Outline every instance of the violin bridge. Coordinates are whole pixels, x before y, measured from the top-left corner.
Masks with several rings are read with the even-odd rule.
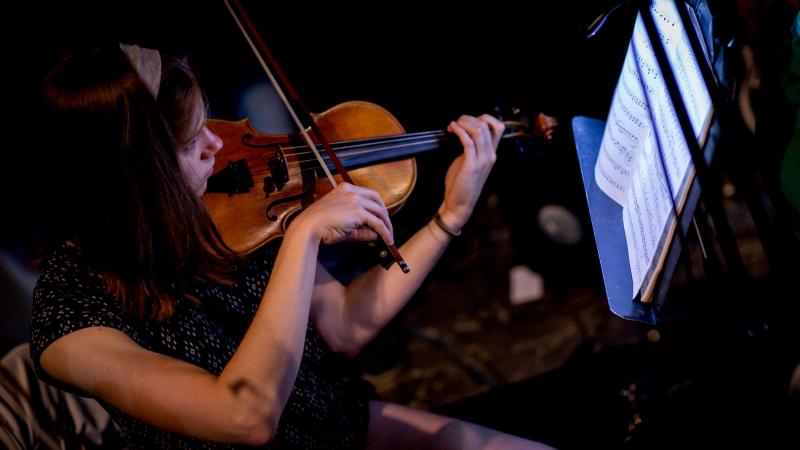
[[[278,149],[273,157],[269,158],[267,162],[271,174],[272,182],[276,190],[281,191],[285,187],[289,180],[289,175],[288,166],[286,162],[285,154],[282,148],[278,146]]]

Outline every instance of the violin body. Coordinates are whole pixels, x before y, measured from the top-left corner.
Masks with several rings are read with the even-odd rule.
[[[320,164],[299,134],[275,135],[261,133],[254,129],[248,118],[235,122],[210,119],[207,126],[223,140],[223,148],[217,153],[213,174],[209,181],[209,187],[202,199],[223,239],[233,249],[246,255],[284,233],[294,217],[313,201],[334,188],[322,172]],[[382,107],[369,102],[351,101],[337,105],[322,113],[313,115],[316,124],[329,142],[344,142],[405,134],[404,129],[394,116]],[[404,159],[371,165],[347,171],[357,184],[378,191],[390,212],[395,212],[404,204],[414,187],[417,172],[414,158]],[[336,179],[341,182],[341,177],[335,175]]]

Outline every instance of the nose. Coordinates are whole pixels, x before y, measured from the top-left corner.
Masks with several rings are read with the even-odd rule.
[[[205,160],[212,157],[223,147],[223,142],[219,136],[217,135],[207,127],[204,127],[202,134],[203,134],[203,156]]]

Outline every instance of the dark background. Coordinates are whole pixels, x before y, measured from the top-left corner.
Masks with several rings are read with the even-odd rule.
[[[409,132],[441,129],[461,114],[507,113],[515,107],[528,119],[543,111],[561,121],[553,143],[536,142],[526,155],[513,148],[504,152],[486,192],[501,191],[503,212],[522,228],[530,227],[538,205],[548,202],[567,204],[588,225],[568,121],[575,115],[605,116],[632,25],[634,11],[629,7],[612,16],[599,36],[590,41],[584,38],[586,25],[615,2],[579,1],[567,2],[539,2],[525,5],[506,2],[472,6],[456,3],[434,8],[424,4],[395,4],[382,8],[340,4],[315,7],[300,3],[243,1],[284,71],[312,112],[321,112],[345,100],[366,100],[379,104],[394,114]],[[8,136],[14,143],[1,190],[11,211],[18,211],[3,223],[2,241],[26,242],[36,221],[36,198],[58,194],[58,188],[36,179],[36,162],[58,142],[40,142],[36,126],[42,110],[36,100],[38,81],[62,51],[71,47],[123,41],[188,55],[209,98],[213,117],[235,120],[248,115],[266,132],[288,132],[292,126],[222,1],[145,1],[109,2],[35,2],[13,6],[7,18],[25,24],[5,38],[10,91]],[[442,194],[441,180],[452,155],[427,155],[419,158],[419,183],[407,208],[396,218],[401,239],[430,217]],[[268,91],[258,108],[243,106],[243,97],[253,86]],[[589,238],[581,249],[562,255],[573,261],[593,248]],[[542,237],[515,233],[526,247]]]
[[[654,327],[624,321],[609,314],[602,288],[568,121],[576,114],[605,118],[633,24],[634,10],[622,7],[592,41],[585,38],[586,25],[616,2],[582,1],[436,5],[402,3],[360,6],[336,4],[324,6],[258,1],[243,2],[278,60],[311,111],[319,112],[346,100],[369,100],[389,109],[409,131],[439,129],[461,114],[476,114],[518,107],[530,118],[543,111],[561,121],[553,143],[533,142],[525,155],[507,144],[465,235],[452,244],[440,265],[400,317],[359,362],[387,399],[433,409],[568,448],[684,448],[750,444],[758,448],[777,448],[784,437],[797,438],[797,408],[791,416],[781,398],[787,375],[798,359],[796,308],[775,307],[776,302],[797,303],[796,285],[774,281],[740,193],[726,200],[753,282],[736,295],[718,284],[678,282],[670,297],[671,317]],[[44,153],[59,148],[57,139],[44,140],[39,128],[38,80],[61,51],[72,46],[123,41],[189,55],[217,118],[236,119],[253,112],[268,131],[278,132],[287,123],[279,105],[247,110],[240,101],[248,88],[266,83],[221,1],[148,1],[30,2],[5,9],[3,42],[7,113],[0,193],[5,210],[0,221],[0,245],[24,259],[31,254],[39,199],[58,197],[59,189],[37,176],[37,163]],[[441,195],[441,180],[449,160],[435,154],[418,158],[419,181],[407,206],[394,219],[401,240],[429,219]],[[544,239],[532,218],[543,203],[563,204],[582,220],[587,235],[578,247],[562,247]],[[513,307],[508,305],[507,269],[521,262],[545,274],[547,292],[543,302]],[[718,31],[728,37],[737,36],[738,23],[729,16],[734,2],[718,1]],[[716,313],[735,305],[754,317],[748,324],[729,323]],[[773,16],[765,30],[788,30],[792,14]],[[727,139],[765,151],[735,132]],[[751,335],[753,323],[774,326]],[[655,330],[661,339],[649,340]]]

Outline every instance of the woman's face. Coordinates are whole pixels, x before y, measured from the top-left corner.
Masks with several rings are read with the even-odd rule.
[[[201,196],[205,191],[207,187],[207,182],[213,170],[215,159],[215,154],[221,149],[223,144],[220,138],[204,125],[203,125],[199,133],[182,148],[178,150],[178,159],[180,167],[184,177],[192,190],[197,196]]]

